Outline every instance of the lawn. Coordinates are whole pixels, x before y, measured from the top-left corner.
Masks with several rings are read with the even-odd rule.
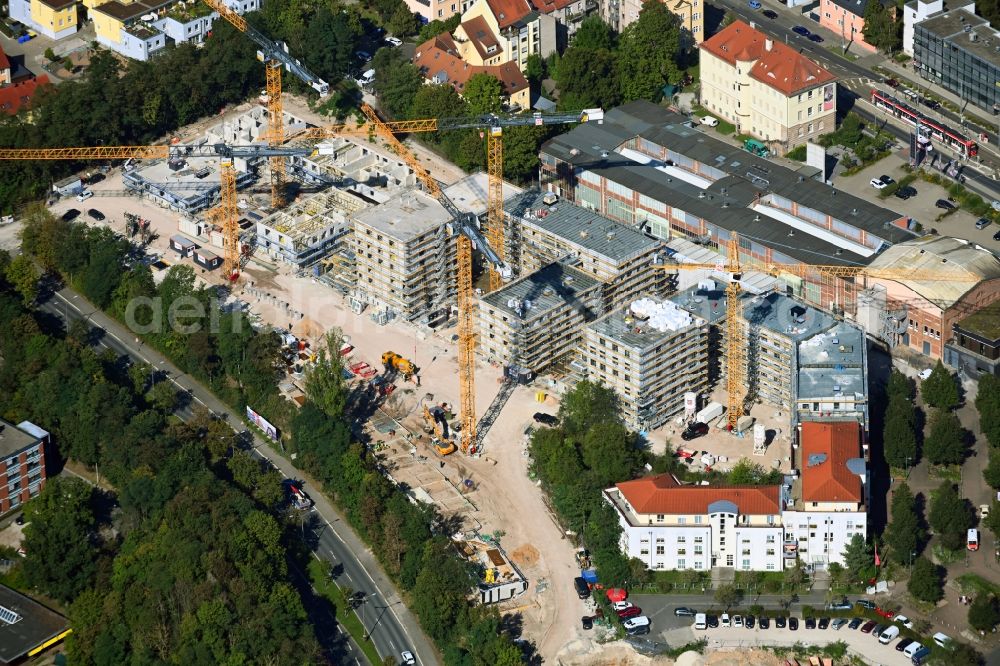
[[[382,660],[371,641],[365,639],[366,632],[355,612],[349,610],[345,596],[337,584],[329,578],[329,564],[317,559],[312,559],[308,567],[310,580],[317,593],[327,599],[334,606],[337,621],[341,628],[348,632],[356,644],[360,647],[371,664],[382,664]]]
[[[693,105],[692,110],[699,119],[707,115],[717,119],[719,124],[714,129],[721,134],[728,136],[735,133],[736,129],[735,125],[725,120],[717,115],[710,112],[699,105]]]
[[[964,594],[982,593],[991,594],[1000,597],[1000,586],[990,582],[978,575],[973,573],[968,573],[957,577],[955,580]]]

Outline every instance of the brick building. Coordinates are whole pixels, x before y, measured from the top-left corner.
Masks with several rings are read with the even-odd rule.
[[[8,512],[39,493],[46,479],[44,447],[48,440],[48,433],[29,422],[25,421],[16,426],[0,419],[0,515]]]

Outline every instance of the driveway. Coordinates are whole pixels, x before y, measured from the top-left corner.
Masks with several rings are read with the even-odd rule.
[[[884,646],[872,635],[849,629],[845,626],[838,630],[805,630],[801,628],[795,631],[774,628],[773,623],[770,629],[720,628],[703,631],[690,630],[692,639],[708,638],[708,650],[755,648],[765,646],[792,646],[796,644],[812,646],[823,646],[836,642],[843,642],[847,644],[849,652],[861,658],[865,663],[883,666],[911,666],[911,659],[894,649],[896,641]]]

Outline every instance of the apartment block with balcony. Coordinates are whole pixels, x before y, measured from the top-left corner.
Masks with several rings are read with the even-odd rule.
[[[46,480],[45,447],[48,442],[49,433],[26,421],[16,426],[0,419],[0,515],[19,507],[23,503],[40,492]]]
[[[685,392],[705,393],[708,389],[709,326],[707,321],[689,314],[670,301],[642,298],[625,309],[613,312],[589,324],[584,328],[582,341],[572,366],[578,378],[602,384],[614,390],[620,399],[625,422],[633,431],[655,430],[684,409]]]
[[[773,151],[781,154],[835,129],[836,113],[836,77],[791,46],[776,41],[742,21],[737,20],[701,44],[701,104],[708,110],[735,124],[739,133],[748,134],[766,142]]]
[[[563,260],[603,282],[603,309],[609,312],[623,307],[641,295],[657,296],[665,289],[667,280],[665,271],[656,267],[664,253],[662,243],[645,235],[634,229],[567,201],[561,201],[554,193],[531,190],[509,199],[505,204],[506,235],[505,256],[522,276],[533,272],[552,262]]]
[[[780,571],[783,567],[780,486],[716,486],[682,485],[670,474],[662,474],[620,483],[604,491],[604,498],[616,511],[622,528],[621,548],[629,558],[638,558],[651,570],[685,570],[708,571],[714,568],[730,568],[759,571]]]
[[[578,348],[585,324],[603,314],[601,306],[602,296],[601,282],[584,272],[567,264],[555,262],[479,298],[477,351],[489,362],[495,362],[505,367],[515,365],[536,373],[564,360]]]

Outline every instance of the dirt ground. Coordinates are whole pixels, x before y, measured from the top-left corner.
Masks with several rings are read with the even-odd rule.
[[[696,652],[685,652],[675,660],[667,657],[650,657],[639,654],[626,644],[619,642],[613,642],[602,645],[590,643],[590,648],[574,656],[558,658],[557,663],[563,666],[665,666],[672,664],[679,666],[781,666],[785,663],[784,659],[764,650],[724,651],[718,650],[700,654]]]

